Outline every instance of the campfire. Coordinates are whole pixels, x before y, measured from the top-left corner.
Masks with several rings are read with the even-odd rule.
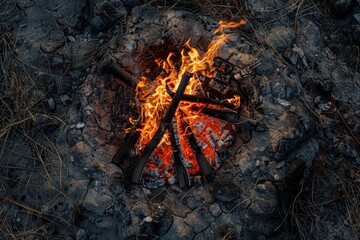
[[[139,183],[142,179],[145,186],[150,187],[162,186],[166,182],[173,184],[178,180],[180,187],[191,186],[192,176],[203,175],[208,181],[213,178],[214,174],[213,170],[218,168],[226,154],[226,150],[233,142],[238,127],[252,128],[256,127],[256,122],[239,114],[241,90],[239,86],[239,80],[248,77],[259,62],[255,61],[245,68],[237,66],[216,55],[228,38],[225,29],[238,27],[245,24],[244,20],[236,23],[232,22],[220,21],[219,26],[214,33],[216,35],[209,45],[206,52],[202,54],[187,41],[179,54],[169,53],[166,59],[157,59],[156,63],[161,71],[155,78],[145,72],[139,81],[115,64],[111,64],[109,68],[110,73],[120,78],[126,85],[135,90],[136,101],[139,113],[139,118],[129,120],[134,126],[128,130],[128,136],[124,146],[113,159],[114,163],[119,164],[126,158],[130,156],[138,160],[131,179],[132,183]]]

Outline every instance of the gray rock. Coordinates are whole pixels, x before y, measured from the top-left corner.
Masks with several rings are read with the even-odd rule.
[[[95,225],[100,228],[112,229],[116,224],[115,219],[114,219],[110,216],[104,216],[106,217],[101,217],[96,219],[95,221]]]
[[[76,234],[76,240],[86,240],[86,231],[83,229],[79,229]]]
[[[110,0],[106,1],[103,1],[95,6],[94,13],[95,11],[95,16],[91,19],[90,24],[91,29],[95,32],[100,32],[105,31],[110,28],[114,26],[115,23],[118,23],[124,20],[127,14],[127,12],[122,2],[123,1],[115,0]]]
[[[56,108],[56,104],[54,98],[50,98],[49,100],[48,98],[48,107],[50,111],[54,111]]]
[[[164,200],[162,204],[171,212],[175,215],[181,217],[185,218],[187,214],[191,212],[182,202],[172,196],[171,195],[171,199],[168,195]]]
[[[107,26],[108,27],[101,17],[99,16],[94,16],[90,21],[90,27],[92,31],[96,32],[100,32],[106,30]]]
[[[72,129],[68,131],[67,130],[66,138],[67,142],[69,146],[69,147],[73,147],[77,142],[82,134],[82,131],[77,129]]]
[[[216,199],[223,202],[230,202],[234,200],[240,196],[240,190],[237,185],[235,185],[233,181],[230,179],[226,177],[216,177],[211,184],[214,197]]]
[[[121,0],[124,6],[125,7],[129,9],[131,9],[137,6],[139,6],[143,4],[144,2],[144,0]]]
[[[219,203],[214,203],[216,204],[211,205],[209,209],[210,209],[210,211],[214,217],[217,217],[221,215],[222,211],[220,207]]]
[[[360,45],[360,25],[356,25],[358,26],[355,26],[355,28],[353,32],[353,36],[354,42],[358,45]]]
[[[149,216],[143,219],[143,220],[140,224],[142,228],[141,231],[142,233],[147,235],[150,236],[155,236],[153,235],[160,237],[166,234],[173,223],[173,217],[170,212],[166,210],[157,212],[156,214],[151,217]]]
[[[266,36],[265,41],[270,47],[279,52],[281,52],[287,48],[288,47],[290,47],[293,41],[293,33],[292,35],[293,29],[294,28],[282,26],[277,26],[272,28]]]
[[[266,181],[262,184],[258,184],[256,190],[255,190],[253,195],[252,202],[249,208],[252,212],[259,215],[263,218],[267,219],[272,217],[276,214],[278,205],[277,198],[277,191],[275,187],[272,182],[268,181]]]
[[[194,235],[195,235],[193,230],[189,225],[185,224],[184,219],[179,217],[174,217],[174,220],[172,225],[169,230],[162,238],[162,239],[167,240],[173,240],[175,236],[177,239],[181,239],[188,240],[193,239]]]
[[[208,213],[206,209],[207,208],[197,208],[196,210],[188,214],[184,220],[185,223],[190,226],[194,228],[195,232],[198,233],[203,231],[209,226],[208,219]]]
[[[80,200],[84,198],[88,187],[89,181],[88,179],[80,180],[75,180],[75,179],[70,182],[69,187],[68,194],[72,199],[76,200]]]
[[[311,138],[306,142],[299,146],[298,147],[291,155],[290,153],[289,160],[295,159],[293,160],[298,159],[304,161],[306,166],[309,168],[312,164],[312,162],[317,154],[319,150],[319,145],[318,141],[314,138]]]
[[[147,5],[144,5],[133,8],[132,13],[131,22],[134,24],[140,23],[141,22],[146,19],[146,20],[150,20],[157,14],[158,10],[157,8],[149,4],[145,4]]]
[[[92,188],[90,189],[89,189],[85,197],[83,204],[84,208],[101,216],[102,215],[103,215],[107,207],[111,204],[112,200],[112,198],[108,195],[97,191],[93,188]]]
[[[320,55],[321,37],[320,30],[313,22],[309,21],[303,24],[300,30],[300,34],[304,35],[300,39],[299,47],[304,53],[309,62],[316,61],[320,60],[321,54]]]
[[[353,16],[357,22],[359,25],[360,23],[360,13],[355,13]]]
[[[357,4],[357,0],[334,0],[331,4],[331,11],[334,16],[339,17],[343,17],[347,15],[355,6]]]
[[[61,35],[60,34],[58,35],[51,36],[51,38],[46,38],[40,45],[41,50],[46,53],[50,53],[54,52],[60,48],[65,44],[65,41]]]
[[[50,60],[50,64],[51,66],[56,68],[57,67],[61,67],[64,63],[64,57],[61,55],[55,55],[51,57]]]

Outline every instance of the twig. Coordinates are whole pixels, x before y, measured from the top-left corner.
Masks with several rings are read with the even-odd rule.
[[[357,144],[360,149],[360,140],[358,138],[351,129],[347,123],[343,115],[339,110],[338,113],[347,130],[352,137],[355,141]]]

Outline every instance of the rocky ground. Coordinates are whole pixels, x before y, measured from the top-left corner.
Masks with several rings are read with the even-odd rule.
[[[360,7],[357,1],[265,1],[250,0],[240,5],[238,1],[172,1],[86,0],[48,1],[44,0],[12,1],[2,0],[0,4],[1,64],[0,115],[0,239],[199,239],[357,239],[360,233],[359,223],[360,165],[360,76],[359,69],[360,49]],[[191,36],[191,44],[204,51],[220,18],[238,20],[244,17],[247,21],[246,25],[229,31],[230,39],[218,54],[234,64],[245,65],[257,57],[261,62],[253,75],[242,82],[247,96],[242,113],[257,120],[262,126],[252,131],[242,129],[212,182],[203,182],[197,178],[193,187],[183,190],[175,184],[151,189],[129,183],[133,165],[132,161],[118,167],[110,161],[123,144],[129,117],[136,115],[133,92],[122,85],[120,81],[106,72],[106,65],[111,61],[119,64],[130,73],[139,78],[145,68],[152,64],[155,57],[167,55],[167,51],[176,50]]]

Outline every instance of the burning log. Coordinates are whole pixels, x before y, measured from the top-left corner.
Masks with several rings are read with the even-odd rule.
[[[197,162],[205,176],[208,181],[212,180],[214,176],[214,173],[211,167],[207,161],[204,155],[200,146],[198,145],[197,140],[191,129],[191,127],[185,123],[184,124],[188,132],[187,134],[189,142],[196,156]]]
[[[139,80],[127,72],[117,64],[113,63],[110,63],[107,69],[108,73],[109,73],[116,77],[120,80],[128,87],[134,90],[135,90],[137,85],[139,82]]]
[[[182,99],[184,101],[199,103],[206,104],[214,104],[232,109],[234,109],[234,105],[233,105],[229,103],[220,101],[215,99],[204,97],[193,95],[191,95],[183,94]],[[166,87],[166,91],[172,98],[175,94],[175,93],[171,91],[169,87],[167,85]]]
[[[126,157],[128,157],[130,152],[134,147],[140,136],[140,132],[137,132],[137,131],[128,137],[124,144],[124,146],[121,150],[117,152],[117,154],[113,157],[112,162],[118,166],[120,166]]]
[[[184,166],[183,162],[182,162],[184,158],[182,155],[179,134],[177,131],[177,123],[175,120],[173,123],[173,127],[169,128],[171,144],[172,146],[174,159],[175,161],[175,166],[178,179],[180,188],[181,187],[187,187],[191,185],[188,173]]]
[[[200,111],[203,113],[229,122],[240,126],[243,128],[250,130],[254,130],[258,126],[258,122],[255,120],[244,116],[240,116],[236,113],[228,111],[219,110],[211,108],[205,107]]]
[[[169,127],[176,111],[180,102],[181,98],[190,79],[192,75],[191,73],[185,72],[182,78],[177,90],[167,111],[165,115],[162,119],[159,127],[154,136],[147,144],[144,149],[134,170],[131,180],[134,183],[140,183],[141,175],[147,159],[152,153],[161,140],[166,131]]]

